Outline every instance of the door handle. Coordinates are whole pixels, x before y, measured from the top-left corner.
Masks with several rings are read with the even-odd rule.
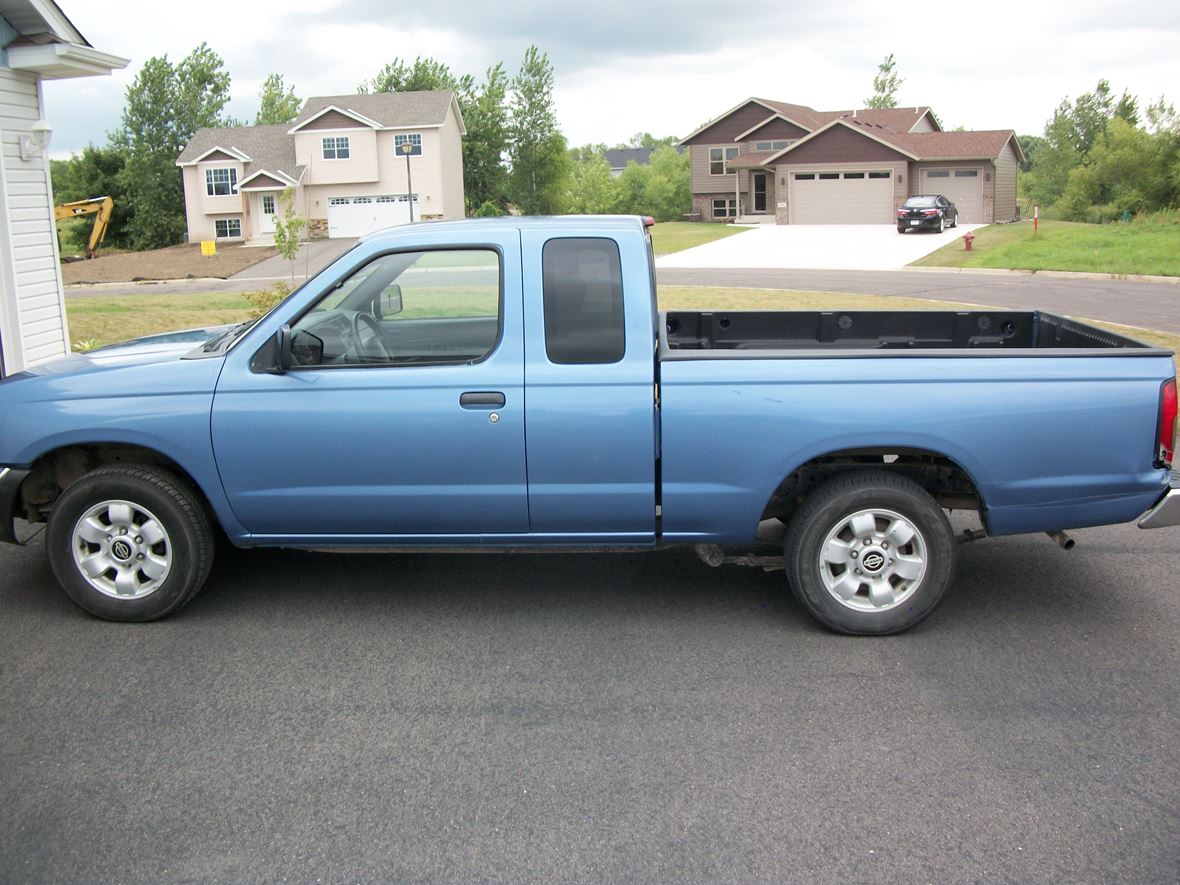
[[[461,394],[459,401],[461,407],[472,409],[490,409],[503,407],[507,399],[502,392],[468,392]]]

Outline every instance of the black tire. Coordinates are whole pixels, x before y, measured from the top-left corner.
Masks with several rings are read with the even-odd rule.
[[[940,215],[939,218],[937,229],[936,229],[939,234],[943,233],[945,229],[945,217]]]
[[[940,506],[921,486],[909,479],[878,469],[850,473],[827,481],[810,493],[789,524],[785,542],[786,573],[790,586],[803,607],[829,629],[854,635],[887,635],[904,631],[926,618],[941,599],[951,581],[955,568],[956,544],[950,523]],[[863,511],[886,511],[904,518],[899,522],[890,522],[884,517],[876,518],[876,527],[902,526],[896,537],[903,538],[906,528],[915,529],[914,540],[893,547],[906,562],[895,567],[888,541],[876,540],[884,529],[860,537],[848,530],[853,514],[867,524]],[[847,534],[833,536],[831,544],[838,558],[844,546],[851,551],[847,568],[824,559],[824,545],[830,534],[844,527]],[[856,594],[843,601],[837,597],[839,587],[829,591],[828,582],[841,583],[858,584]],[[897,601],[876,607],[871,598],[870,586],[879,586],[882,594],[894,593]],[[908,582],[893,572],[913,568],[914,560],[924,562],[924,572]],[[872,581],[855,568],[870,562],[884,559]]]
[[[956,230],[958,226],[958,216],[956,212],[953,218],[952,224],[950,226]]]
[[[119,465],[96,468],[68,486],[56,501],[47,521],[46,545],[50,566],[59,583],[74,602],[91,614],[107,620],[140,622],[163,618],[186,604],[204,584],[212,565],[215,540],[209,518],[196,492],[173,473],[147,465]],[[110,567],[88,579],[79,560],[92,561],[91,568]],[[114,583],[125,578],[127,584],[117,589]],[[147,525],[147,530],[138,534],[136,530]],[[82,521],[90,514],[85,529]]]
[[[897,230],[899,234],[903,234],[906,232],[906,228],[902,226],[897,226]]]

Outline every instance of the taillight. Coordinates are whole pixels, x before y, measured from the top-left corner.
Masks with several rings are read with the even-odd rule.
[[[933,216],[938,214],[938,210],[934,209],[926,209],[921,213],[926,216]]]
[[[896,213],[899,216],[904,216],[908,214],[908,210],[904,209],[898,209]]]
[[[1174,460],[1177,426],[1178,405],[1177,400],[1177,382],[1175,377],[1165,382],[1161,387],[1157,458],[1156,465],[1170,468]]]

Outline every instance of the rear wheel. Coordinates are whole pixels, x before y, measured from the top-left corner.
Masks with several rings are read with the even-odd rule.
[[[907,229],[903,226],[901,225],[897,225],[897,230],[899,234],[904,234],[906,230]]]
[[[95,616],[116,621],[146,621],[164,617],[187,603],[202,586],[212,565],[214,541],[211,525],[197,494],[172,473],[153,467],[120,465],[97,468],[76,481],[60,495],[49,517],[46,543],[50,566],[60,584],[75,603]]]
[[[882,471],[864,471],[829,480],[809,495],[789,525],[785,545],[786,571],[791,588],[803,606],[824,625],[838,632],[861,635],[882,635],[900,632],[920,622],[933,610],[951,581],[955,557],[954,533],[942,509],[924,489],[912,480]]]
[[[937,232],[941,234],[945,229],[945,217],[940,214],[938,222]]]

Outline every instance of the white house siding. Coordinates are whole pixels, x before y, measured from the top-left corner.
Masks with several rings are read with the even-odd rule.
[[[442,213],[446,219],[465,217],[465,196],[463,179],[462,140],[453,107],[448,112],[446,120],[440,134],[441,142],[441,159],[443,164],[442,196],[443,200]]]
[[[6,374],[69,352],[69,340],[52,209],[52,191],[47,164],[42,156],[28,162],[20,158],[19,137],[29,131],[42,112],[37,76],[0,67],[0,325]]]

